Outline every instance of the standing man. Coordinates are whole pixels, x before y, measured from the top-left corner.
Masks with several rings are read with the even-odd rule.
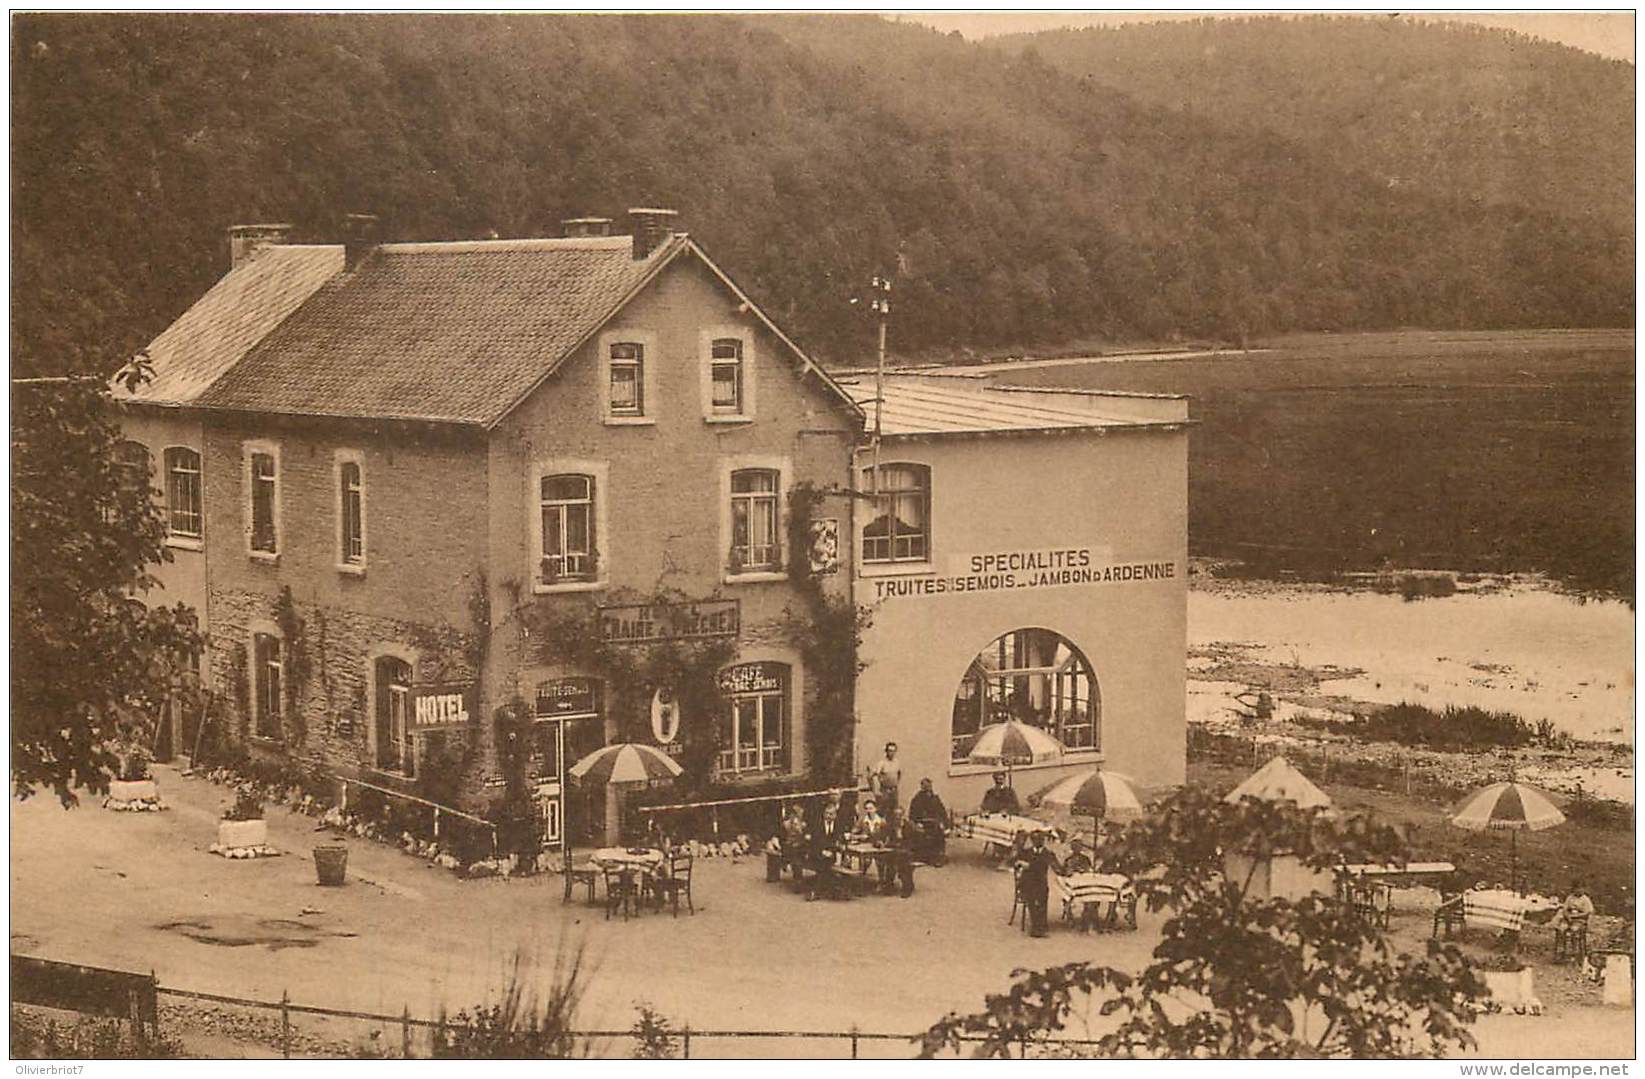
[[[898,812],[898,792],[902,776],[902,764],[896,759],[898,748],[896,742],[887,742],[884,748],[884,756],[869,768],[868,783],[870,790],[876,795],[883,817],[895,824]]]
[[[1043,829],[1034,831],[1028,847],[1022,851],[1017,860],[1020,867],[1019,887],[1030,918],[1030,936],[1044,937],[1048,934],[1047,915],[1049,892],[1049,874],[1053,871],[1064,876],[1062,864],[1046,845],[1047,832]]]

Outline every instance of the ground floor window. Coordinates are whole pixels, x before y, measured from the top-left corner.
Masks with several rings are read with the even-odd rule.
[[[972,661],[955,694],[951,733],[951,761],[964,762],[981,727],[1013,719],[1044,728],[1070,750],[1095,749],[1100,745],[1100,696],[1091,665],[1070,641],[1048,629],[1028,628],[1005,633],[988,644]]]
[[[397,772],[409,776],[414,773],[415,764],[409,725],[412,708],[412,666],[397,657],[381,657],[375,662],[376,701],[375,705],[376,765],[380,769]]]
[[[253,652],[251,668],[251,693],[253,708],[253,731],[259,737],[277,740],[280,736],[283,693],[283,666],[282,643],[277,636],[256,632],[253,636]]]
[[[772,663],[752,663],[728,667],[720,673],[720,688],[729,700],[720,720],[717,770],[723,774],[783,770],[789,768],[789,671],[787,665]]]

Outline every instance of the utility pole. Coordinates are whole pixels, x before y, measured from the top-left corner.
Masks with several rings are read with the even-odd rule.
[[[875,276],[870,283],[874,295],[870,305],[877,318],[877,346],[873,448],[873,464],[870,493],[877,496],[881,461],[880,452],[883,424],[883,412],[888,325],[890,312],[890,295],[892,284],[889,277]]]

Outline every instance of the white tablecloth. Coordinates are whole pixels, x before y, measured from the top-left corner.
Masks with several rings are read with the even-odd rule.
[[[964,818],[967,834],[975,838],[1007,846],[1013,846],[1018,835],[1040,830],[1050,830],[1046,824],[1032,818],[1003,813],[999,814],[977,814]]]
[[[1054,876],[1055,886],[1062,897],[1076,903],[1115,902],[1130,895],[1133,890],[1131,881],[1123,875],[1092,872],[1072,874],[1066,877]]]
[[[1557,907],[1557,903],[1539,896],[1522,896],[1507,890],[1474,890],[1463,894],[1463,910],[1465,924],[1495,928],[1515,932],[1521,931],[1528,915],[1534,919]]]

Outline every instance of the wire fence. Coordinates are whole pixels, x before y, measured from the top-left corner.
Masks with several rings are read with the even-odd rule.
[[[408,1008],[398,1015],[300,1004],[285,995],[276,1002],[159,986],[160,997],[216,1006],[206,1019],[239,1039],[262,1044],[281,1057],[380,1057],[410,1059],[432,1056],[447,1024],[438,1019],[413,1016]],[[920,1034],[857,1030],[695,1029],[686,1025],[648,1037],[636,1029],[583,1029],[568,1031],[577,1055],[596,1057],[631,1057],[661,1048],[665,1055],[685,1059],[781,1057],[787,1059],[909,1059],[918,1053]],[[1015,1056],[1089,1056],[1095,1039],[1038,1038],[1015,1044]],[[264,1013],[261,1023],[248,1014],[226,1015],[224,1009],[236,1013]]]

